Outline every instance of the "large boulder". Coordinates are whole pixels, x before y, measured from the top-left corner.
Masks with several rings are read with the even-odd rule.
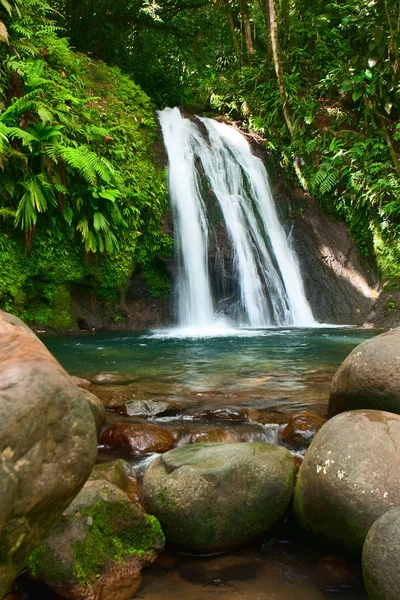
[[[0,311],[0,550],[0,598],[4,595],[9,585],[26,563],[29,555],[53,523],[79,491],[90,474],[96,457],[97,443],[96,429],[88,403],[72,379],[38,339],[19,319]]]
[[[400,504],[400,416],[388,412],[369,410],[344,412],[330,420],[320,429],[307,452],[299,472],[295,492],[295,510],[300,523],[309,531],[360,551],[369,529],[376,519],[392,507]]]
[[[258,443],[238,443],[228,444],[211,443],[190,445],[170,451],[153,461],[145,473],[143,483],[143,496],[145,507],[161,521],[167,539],[184,548],[204,553],[214,553],[230,549],[252,540],[270,528],[283,517],[292,497],[295,475],[295,467],[290,453],[282,447]]]
[[[105,479],[87,482],[81,492],[54,525],[41,544],[30,557],[30,572],[33,577],[49,586],[52,590],[67,600],[126,600],[131,599],[140,585],[142,568],[152,563],[164,546],[164,537],[159,523],[155,517],[146,514],[138,504],[131,501],[125,493]]]
[[[399,568],[400,546],[400,506],[390,510],[383,515],[374,523],[369,531],[364,544],[362,558],[364,583],[370,600],[398,600],[400,597],[400,573]]]
[[[347,410],[364,409],[378,409],[400,414],[400,327],[363,342],[355,348],[340,366],[332,381],[329,404],[329,417]]]

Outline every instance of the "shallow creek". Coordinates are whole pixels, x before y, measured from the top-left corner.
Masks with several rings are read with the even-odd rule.
[[[133,398],[173,402],[180,408],[171,416],[151,417],[152,421],[173,432],[180,445],[185,444],[194,431],[202,431],[217,427],[225,429],[233,439],[277,443],[279,426],[288,414],[308,408],[324,416],[326,412],[330,382],[337,367],[355,346],[377,333],[369,330],[320,328],[316,329],[273,329],[254,331],[241,330],[219,337],[193,338],[162,333],[107,332],[43,337],[43,342],[71,374],[90,379],[98,372],[114,372],[127,382],[93,386],[93,392],[106,401],[109,396],[122,393]],[[145,600],[201,600],[210,598],[252,600],[322,600],[326,598],[365,600],[358,558],[345,557],[335,549],[321,547],[285,525],[257,545],[229,554],[213,557],[190,557],[176,554],[170,549],[144,574],[143,583],[136,597]],[[143,417],[125,416],[109,411],[108,423],[127,420],[141,422]],[[134,463],[139,472],[152,457],[146,455],[133,458],[123,457]],[[99,460],[110,460],[115,454],[100,449]],[[214,409],[226,409],[235,413],[220,419]]]

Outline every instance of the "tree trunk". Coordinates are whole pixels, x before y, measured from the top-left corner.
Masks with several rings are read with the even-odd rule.
[[[247,0],[239,0],[239,5],[241,17],[244,29],[246,46],[248,58],[250,59],[254,53],[254,49],[251,30]]]
[[[284,76],[279,46],[278,35],[278,27],[274,0],[265,0],[268,9],[270,24],[270,29],[271,43],[274,66],[278,82],[278,85],[281,97],[283,112],[286,123],[291,136],[292,138],[294,134],[294,128],[290,110],[287,105],[286,100]]]
[[[223,10],[224,10],[228,25],[231,33],[232,41],[234,49],[236,55],[240,60],[240,46],[237,37],[235,29],[233,16],[230,8],[228,0],[222,0]]]
[[[400,161],[395,149],[389,132],[387,128],[383,117],[378,116],[378,120],[382,130],[384,138],[389,150],[393,164],[398,175],[400,176]]]
[[[290,0],[281,0],[281,15],[284,27],[285,33],[285,41],[287,46],[291,47],[291,29],[290,24]]]
[[[267,46],[267,50],[268,58],[272,58],[271,36],[270,33],[270,21],[268,3],[266,0],[259,0],[259,4],[262,11],[264,17],[266,34]]]

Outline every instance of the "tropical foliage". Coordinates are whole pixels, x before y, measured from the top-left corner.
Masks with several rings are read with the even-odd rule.
[[[50,321],[55,318],[58,324],[65,326],[69,322],[70,292],[79,284],[92,293],[102,294],[107,298],[115,298],[139,262],[150,272],[157,257],[171,252],[171,238],[160,233],[160,224],[166,208],[165,173],[156,169],[151,159],[151,150],[157,138],[156,120],[150,99],[130,80],[114,69],[72,52],[66,39],[59,38],[59,27],[48,19],[50,7],[37,0],[24,1],[22,11],[3,0],[7,40],[0,45],[1,66],[0,81],[0,261],[0,302],[2,306],[32,320]],[[54,308],[61,297],[66,309],[57,314]]]
[[[318,197],[324,207],[349,224],[350,231],[364,252],[378,251],[384,277],[391,278],[400,272],[396,256],[400,232],[399,89],[400,67],[400,25],[399,0],[346,0],[342,2],[319,0],[165,0],[158,3],[148,0],[82,0],[60,0],[54,3],[62,16],[61,21],[77,47],[120,65],[136,79],[160,105],[192,104],[200,110],[221,112],[264,137],[272,154],[283,163],[289,177]],[[92,26],[90,36],[86,35],[89,22]]]
[[[165,295],[169,288],[157,258],[171,251],[171,239],[159,232],[166,207],[165,174],[155,168],[151,158],[158,135],[152,101],[160,108],[181,103],[199,111],[222,114],[254,132],[267,146],[273,164],[282,165],[290,185],[300,185],[319,199],[321,205],[334,216],[347,222],[349,231],[364,253],[376,253],[384,281],[393,286],[400,283],[400,163],[399,159],[400,5],[396,0],[192,0],[49,0],[0,0],[0,272],[0,301],[4,307],[27,312],[33,320],[60,302],[67,305],[76,285],[111,301],[123,289],[133,269],[141,268],[155,295]]]

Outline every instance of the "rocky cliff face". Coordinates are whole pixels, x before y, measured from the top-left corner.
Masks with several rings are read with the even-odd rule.
[[[315,199],[297,188],[288,198],[277,195],[278,207],[286,213],[285,226],[291,242],[298,256],[306,292],[316,320],[321,323],[363,325],[376,302],[380,292],[376,264],[373,258],[364,258],[356,245],[347,233],[345,224],[331,219],[319,206]]]

